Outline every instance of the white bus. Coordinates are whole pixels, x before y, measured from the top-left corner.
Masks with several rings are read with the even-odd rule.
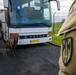
[[[13,39],[18,36],[18,41],[17,45],[21,45],[32,44],[41,43],[50,42],[51,40],[52,29],[51,16],[51,8],[50,1],[55,1],[53,0],[4,0],[4,4],[5,12],[3,12],[1,13],[2,17],[2,35],[4,40],[7,41],[7,40],[12,38]],[[58,0],[54,0],[56,1],[58,6],[57,6],[59,10],[59,2]]]

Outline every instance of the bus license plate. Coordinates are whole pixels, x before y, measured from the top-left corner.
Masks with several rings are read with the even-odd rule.
[[[38,43],[40,41],[38,40],[32,40],[29,42],[34,43]]]

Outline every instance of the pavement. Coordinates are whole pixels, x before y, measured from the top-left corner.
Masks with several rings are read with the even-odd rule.
[[[3,54],[7,53],[6,52],[6,46],[4,41],[0,38],[0,55]]]
[[[16,55],[15,57],[11,55],[9,55],[6,53],[5,44],[1,39],[0,42],[0,54],[1,52],[0,59],[0,75],[58,75],[59,67],[58,63],[60,51],[59,49],[61,48],[50,44],[42,44],[30,45],[18,46],[17,48]]]

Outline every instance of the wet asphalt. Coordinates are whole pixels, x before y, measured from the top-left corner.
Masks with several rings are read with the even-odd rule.
[[[16,56],[14,56],[11,54],[8,55],[6,52],[5,45],[6,44],[2,41],[0,41],[0,75],[58,75],[59,67],[58,63],[60,51],[60,47],[55,46],[47,43],[43,44],[30,45],[18,46],[17,45]]]

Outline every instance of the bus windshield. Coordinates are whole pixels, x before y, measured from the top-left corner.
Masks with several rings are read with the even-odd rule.
[[[50,9],[48,0],[10,0],[9,5],[9,11],[10,21],[11,25],[16,25],[14,26],[18,25],[16,26],[21,25],[26,25],[40,23],[44,23],[48,25],[51,25],[50,16]]]

